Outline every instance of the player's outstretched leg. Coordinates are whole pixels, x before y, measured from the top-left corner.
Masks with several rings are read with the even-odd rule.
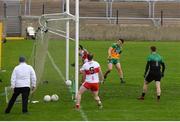
[[[102,103],[99,96],[98,95],[98,91],[93,91],[94,97],[94,98],[96,101],[99,108],[100,109],[104,108],[103,107]]]
[[[76,103],[75,107],[78,111],[80,109],[80,105],[81,99],[82,94],[87,90],[84,86],[81,86],[77,94],[76,99],[77,100]]]
[[[120,78],[120,83],[125,83],[125,81],[123,77],[123,72],[121,66],[121,65],[122,64],[118,63],[115,65],[118,72],[118,74]]]
[[[108,75],[111,71],[113,66],[112,63],[109,63],[108,65],[108,69],[104,75],[104,79],[105,81]]]
[[[112,70],[107,70],[105,74],[104,75],[104,81],[107,77],[107,76],[111,71]]]
[[[148,86],[148,82],[146,81],[144,81],[143,90],[142,94],[139,98],[138,96],[138,100],[144,100],[145,95],[147,91]]]

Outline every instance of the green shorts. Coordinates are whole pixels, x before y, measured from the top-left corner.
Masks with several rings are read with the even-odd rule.
[[[119,59],[108,59],[108,65],[110,63],[116,65],[118,62],[119,64]]]

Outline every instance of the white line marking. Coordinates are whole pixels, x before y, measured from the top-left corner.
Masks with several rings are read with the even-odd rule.
[[[65,82],[65,78],[62,73],[60,69],[58,68],[53,59],[50,53],[49,54],[49,50],[47,53],[50,60],[53,66],[58,73],[60,77],[61,77],[64,82]],[[88,121],[87,115],[85,113],[81,107],[79,111],[84,121]]]

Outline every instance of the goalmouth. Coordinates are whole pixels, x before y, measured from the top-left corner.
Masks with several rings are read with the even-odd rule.
[[[70,65],[70,57],[69,53],[70,47],[69,48],[70,40],[75,41],[75,48],[74,52],[75,58],[75,70],[74,74],[75,78],[74,77],[75,83],[75,96],[77,95],[79,82],[79,45],[79,0],[75,0],[75,15],[72,15],[70,12],[70,5],[69,0],[66,0],[66,12],[62,13],[45,14],[40,17],[39,19],[39,23],[41,27],[41,31],[42,30],[45,32],[47,32],[55,35],[65,39],[66,40],[66,44],[65,49],[66,47],[66,53],[65,58],[66,56],[65,73],[65,79],[66,81],[69,80],[69,75],[70,75],[69,71]],[[72,37],[70,37],[70,30],[72,26],[70,22],[72,22],[73,20],[74,26],[74,36]],[[57,24],[55,23],[60,23],[62,24]]]

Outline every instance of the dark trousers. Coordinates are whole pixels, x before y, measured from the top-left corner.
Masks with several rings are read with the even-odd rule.
[[[30,91],[30,88],[28,87],[21,87],[19,88],[14,88],[14,92],[11,98],[5,111],[5,113],[10,113],[12,106],[13,108],[14,102],[15,102],[17,97],[21,94],[22,94],[22,112],[24,113],[28,112],[28,99]]]

